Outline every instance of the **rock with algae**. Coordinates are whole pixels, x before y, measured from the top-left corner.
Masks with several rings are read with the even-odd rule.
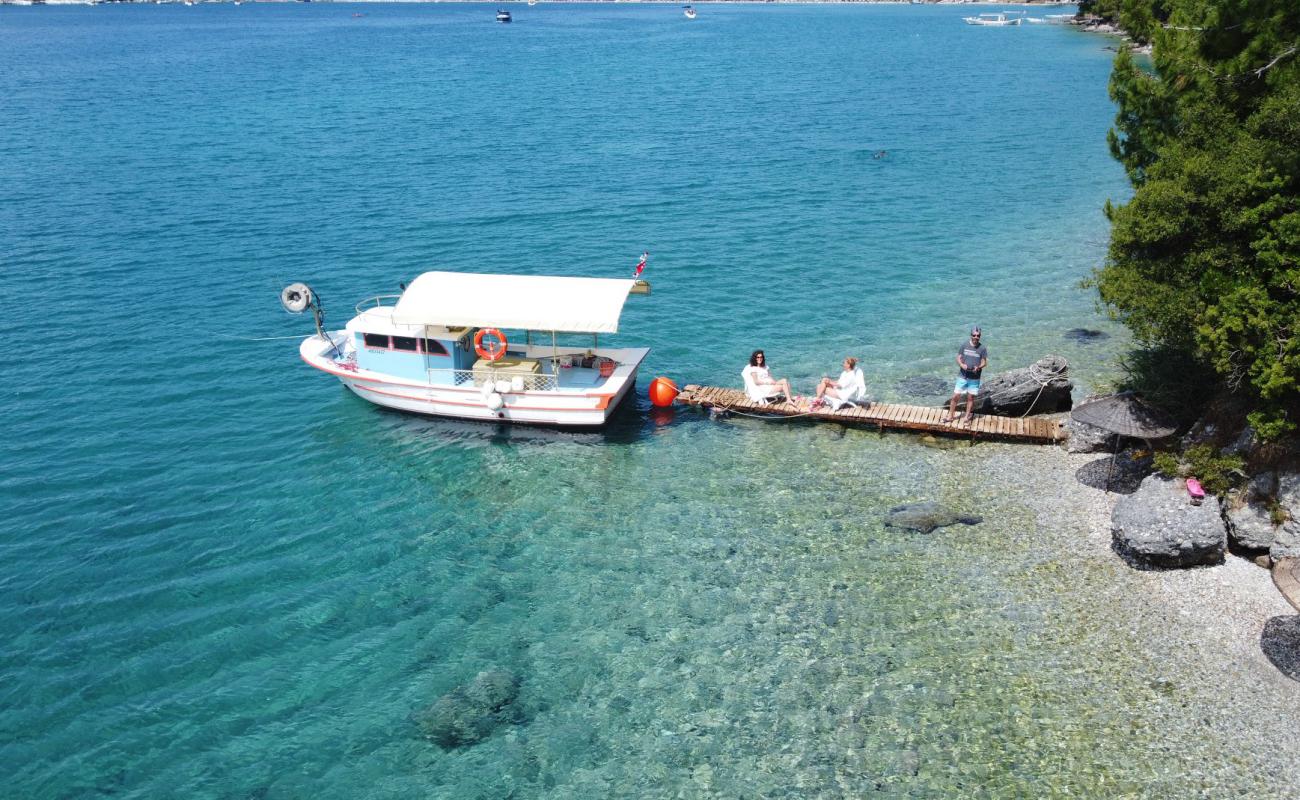
[[[932,500],[895,506],[889,510],[884,519],[885,526],[919,531],[928,534],[937,528],[958,524],[973,525],[982,522],[982,517],[974,515],[960,515]]]
[[[519,694],[520,679],[509,671],[497,669],[481,672],[470,682],[457,687],[417,714],[416,721],[423,734],[447,750],[474,744],[487,738],[496,728],[505,723],[518,721],[514,704]]]

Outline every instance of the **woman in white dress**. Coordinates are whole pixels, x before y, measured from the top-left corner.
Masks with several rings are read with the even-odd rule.
[[[862,371],[857,368],[857,359],[853,357],[846,357],[843,362],[843,370],[838,379],[833,380],[828,377],[823,377],[818,386],[813,404],[814,407],[834,401],[837,408],[847,402],[858,402],[866,398],[865,380]]]
[[[793,393],[787,378],[773,379],[768,369],[763,351],[757,350],[752,354],[747,367],[742,370],[746,393],[750,400],[757,402],[764,402],[774,400],[781,396],[797,404],[799,399]]]

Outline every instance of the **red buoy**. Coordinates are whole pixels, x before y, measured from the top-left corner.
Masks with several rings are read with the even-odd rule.
[[[677,385],[671,379],[664,377],[657,377],[650,383],[648,392],[650,400],[654,406],[663,408],[671,406],[679,392]]]

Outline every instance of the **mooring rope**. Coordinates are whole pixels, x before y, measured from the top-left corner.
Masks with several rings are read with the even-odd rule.
[[[254,342],[273,341],[293,339],[304,339],[314,337],[316,334],[304,334],[288,336],[264,337],[251,338],[249,337],[242,337],[225,334],[209,334],[209,336],[237,341]]]

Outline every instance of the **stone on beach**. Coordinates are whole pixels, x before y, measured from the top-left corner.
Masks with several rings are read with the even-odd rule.
[[[1219,563],[1223,561],[1227,536],[1218,501],[1214,496],[1207,496],[1200,506],[1192,504],[1182,482],[1151,475],[1143,481],[1137,492],[1120,499],[1113,510],[1111,523],[1113,540],[1117,550],[1142,566],[1177,568]]]
[[[1067,365],[1064,359],[1054,356],[1047,356],[1028,368],[1015,369],[984,380],[974,406],[975,413],[1008,416],[1017,416],[1028,413],[1048,413],[1070,409],[1072,404],[1071,395],[1073,384],[1065,372]]]
[[[896,506],[890,509],[884,519],[886,527],[890,527],[914,530],[928,534],[937,528],[958,524],[973,525],[982,522],[982,517],[975,515],[958,515],[939,503],[932,501],[925,501]]]
[[[491,670],[479,673],[472,681],[457,687],[442,697],[418,715],[416,721],[424,734],[446,750],[474,744],[487,738],[503,723],[517,721],[511,707],[519,693],[519,680],[513,673],[503,670]]]
[[[1278,484],[1277,472],[1267,471],[1253,476],[1247,486],[1231,495],[1224,515],[1231,538],[1238,546],[1252,550],[1270,549],[1274,541],[1276,530],[1273,520],[1270,506],[1277,494]]]
[[[1287,518],[1277,530],[1270,548],[1270,554],[1275,561],[1288,557],[1300,557],[1300,472],[1287,472],[1279,475],[1277,497],[1277,502]]]
[[[1074,453],[1089,453],[1109,450],[1117,446],[1116,435],[1101,428],[1069,417],[1063,425],[1069,436],[1065,444],[1067,452]]]

